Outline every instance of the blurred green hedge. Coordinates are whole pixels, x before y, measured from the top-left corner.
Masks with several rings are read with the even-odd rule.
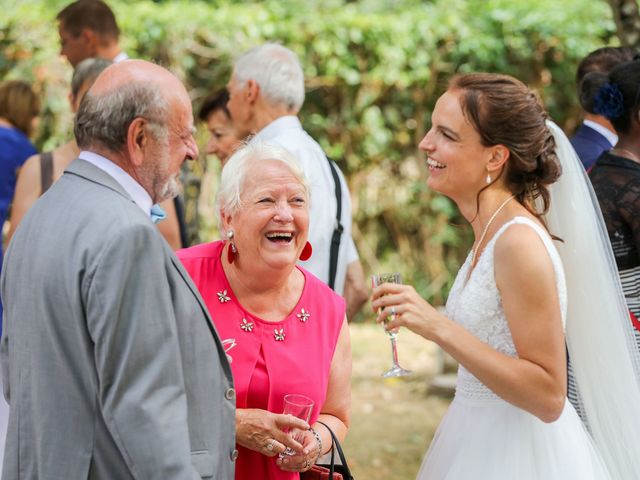
[[[307,98],[301,114],[304,125],[344,170],[351,188],[355,215],[354,233],[367,274],[380,269],[397,269],[428,298],[440,303],[470,242],[469,230],[450,201],[425,189],[424,157],[415,148],[429,126],[430,111],[449,78],[454,72],[491,71],[513,74],[538,90],[552,116],[570,132],[579,120],[574,90],[575,68],[579,59],[594,48],[615,42],[615,29],[605,0],[438,0],[421,2],[408,0],[322,1],[283,0],[259,2],[111,1],[123,33],[121,44],[131,57],[151,59],[169,67],[187,83],[196,108],[207,93],[227,83],[232,57],[265,40],[278,41],[298,52],[304,66],[308,85]],[[25,78],[32,81],[46,98],[38,145],[49,149],[70,134],[71,117],[65,100],[71,69],[60,56],[55,15],[67,1],[1,1],[0,36],[0,78]],[[208,218],[201,239],[211,238],[213,228]]]

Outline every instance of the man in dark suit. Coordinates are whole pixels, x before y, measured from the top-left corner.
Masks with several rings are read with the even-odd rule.
[[[592,52],[583,59],[577,68],[576,81],[580,103],[585,112],[584,120],[581,126],[571,139],[572,144],[586,170],[590,169],[603,151],[609,151],[617,142],[617,136],[611,123],[604,117],[595,113],[594,108],[594,97],[605,80],[604,76],[616,65],[632,60],[635,52],[631,48],[617,47],[603,47]]]
[[[235,457],[235,398],[230,367],[223,348],[196,287],[152,222],[153,204],[178,194],[180,168],[185,160],[197,157],[190,98],[178,79],[162,67],[143,61],[124,61],[109,67],[100,75],[83,100],[76,117],[75,135],[82,151],[61,177],[28,211],[10,243],[0,284],[5,310],[5,326],[0,347],[5,391],[11,407],[2,479],[233,479]]]

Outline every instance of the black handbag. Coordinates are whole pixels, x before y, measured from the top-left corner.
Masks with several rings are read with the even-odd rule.
[[[331,455],[329,464],[316,464],[309,470],[300,474],[300,480],[318,480],[322,479],[333,480],[354,480],[349,468],[342,448],[337,438],[329,426],[319,420],[318,422],[325,426],[331,435],[332,441]],[[335,454],[337,451],[341,464],[335,464]]]

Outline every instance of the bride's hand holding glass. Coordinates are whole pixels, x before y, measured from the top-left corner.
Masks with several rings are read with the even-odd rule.
[[[376,321],[388,330],[396,330],[401,327],[405,327],[428,340],[437,342],[438,336],[443,326],[451,322],[418,294],[413,286],[393,283],[383,283],[373,289],[372,298],[372,307],[377,316]]]

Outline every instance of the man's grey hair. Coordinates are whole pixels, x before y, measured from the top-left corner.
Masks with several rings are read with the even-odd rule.
[[[247,179],[251,176],[260,176],[262,171],[259,163],[268,160],[280,162],[285,165],[295,178],[304,188],[307,205],[309,207],[310,195],[310,186],[303,170],[298,160],[284,148],[280,146],[263,142],[258,139],[254,139],[234,152],[225,164],[221,174],[220,183],[216,198],[216,206],[215,210],[221,235],[226,239],[226,234],[222,220],[222,212],[233,215],[243,207],[241,198]]]
[[[300,110],[304,101],[305,92],[303,71],[297,56],[293,51],[281,45],[273,43],[266,43],[251,49],[236,59],[234,66],[234,78],[240,88],[244,87],[248,80],[254,80],[260,87],[260,92],[272,103],[286,106],[290,110],[296,113]]]
[[[160,142],[166,141],[168,134],[166,120],[169,112],[169,103],[156,84],[150,83],[133,82],[99,95],[93,95],[90,90],[84,97],[75,118],[74,131],[77,143],[80,148],[88,148],[92,146],[101,146],[113,152],[121,152],[126,143],[129,126],[137,118],[145,118],[149,124],[152,135]]]
[[[84,84],[88,82],[93,83],[102,71],[112,64],[112,62],[108,60],[100,58],[88,58],[78,63],[74,69],[71,81],[71,93],[75,98]]]

